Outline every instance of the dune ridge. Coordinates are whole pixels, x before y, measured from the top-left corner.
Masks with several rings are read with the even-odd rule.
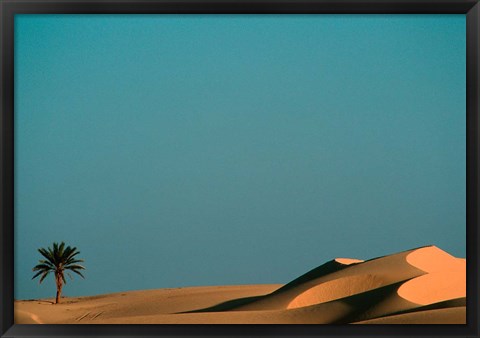
[[[48,323],[67,324],[115,324],[119,323],[144,324],[172,323],[191,324],[350,324],[466,324],[466,259],[455,257],[435,246],[426,246],[364,261],[351,258],[336,258],[313,269],[286,284],[189,287],[124,292],[88,297],[65,298],[61,304],[53,305],[50,300],[15,301],[15,323],[20,324]]]

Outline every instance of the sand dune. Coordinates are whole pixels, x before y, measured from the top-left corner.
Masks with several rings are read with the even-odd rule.
[[[217,324],[349,324],[464,324],[466,320],[466,260],[454,257],[434,246],[427,246],[365,261],[347,258],[334,259],[314,269],[286,284],[262,285],[215,286],[133,291],[88,297],[65,298],[61,304],[53,305],[51,300],[15,301],[15,320],[17,324],[43,323],[102,324],[132,323],[143,324],[163,323],[168,324],[176,323],[191,324],[206,323]]]
[[[434,310],[418,311],[413,313],[409,313],[384,317],[353,323],[354,324],[427,324],[459,324],[465,323],[466,313],[466,307],[456,307],[454,308],[438,309]]]

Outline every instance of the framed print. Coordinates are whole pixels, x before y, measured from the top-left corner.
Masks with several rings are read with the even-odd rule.
[[[478,337],[478,225],[479,1],[278,1],[98,1],[2,0],[1,248],[0,337],[180,336],[267,336]]]

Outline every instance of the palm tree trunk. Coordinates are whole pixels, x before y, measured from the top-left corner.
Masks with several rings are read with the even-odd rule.
[[[57,275],[56,278],[56,282],[57,288],[55,304],[61,303],[60,302],[61,295],[63,283],[62,282],[61,276]]]
[[[61,289],[59,288],[57,288],[56,298],[56,302],[55,302],[56,304],[60,303],[61,291]]]

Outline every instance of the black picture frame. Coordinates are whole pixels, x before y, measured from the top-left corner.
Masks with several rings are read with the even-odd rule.
[[[1,48],[2,52],[1,79],[1,167],[0,184],[1,188],[0,261],[0,337],[74,337],[138,336],[181,337],[213,336],[238,337],[283,336],[288,337],[317,336],[333,336],[352,337],[361,336],[394,337],[404,336],[411,337],[479,337],[479,271],[478,267],[479,255],[479,169],[478,164],[480,144],[479,131],[479,80],[480,76],[479,63],[480,3],[475,0],[300,0],[147,0],[140,1],[128,0],[102,0],[98,1],[82,0],[1,0]],[[84,14],[147,14],[164,13],[184,14],[323,14],[466,14],[466,66],[466,114],[467,205],[466,209],[467,239],[467,325],[347,325],[343,326],[321,325],[32,325],[14,325],[14,158],[14,15],[27,13]]]

